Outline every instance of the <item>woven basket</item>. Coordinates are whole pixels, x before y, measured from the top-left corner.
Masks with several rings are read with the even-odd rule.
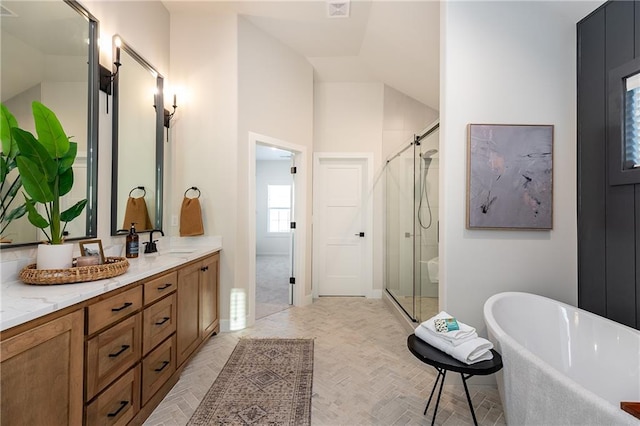
[[[128,260],[123,257],[107,257],[104,264],[68,268],[66,269],[36,269],[36,264],[31,264],[22,269],[18,277],[25,283],[39,285],[48,285],[65,284],[92,281],[109,278],[123,274],[127,271],[129,264]],[[74,265],[76,261],[74,258]]]

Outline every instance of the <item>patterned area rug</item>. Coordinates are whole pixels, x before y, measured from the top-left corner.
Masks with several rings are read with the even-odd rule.
[[[226,364],[187,424],[194,426],[221,424],[230,425],[310,425],[313,369],[313,339],[241,339],[238,343]]]

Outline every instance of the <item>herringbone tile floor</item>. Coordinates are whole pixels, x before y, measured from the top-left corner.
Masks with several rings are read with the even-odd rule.
[[[179,381],[145,423],[154,426],[185,425],[230,355],[240,337],[261,337],[314,338],[314,372],[312,406],[312,425],[430,425],[434,402],[425,417],[422,413],[436,376],[435,370],[417,360],[406,348],[407,332],[380,299],[348,298],[320,298],[308,307],[295,307],[258,320],[253,327],[237,332],[222,333],[212,338],[186,367]],[[462,386],[445,385],[436,420],[437,425],[462,425],[473,424]],[[501,425],[505,423],[497,390],[493,387],[481,385],[470,385],[470,391],[478,420],[481,425]]]

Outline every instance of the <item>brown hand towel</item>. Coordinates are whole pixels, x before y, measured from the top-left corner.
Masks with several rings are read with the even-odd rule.
[[[131,223],[135,223],[137,231],[153,229],[144,197],[134,198],[129,196],[127,202],[124,221],[122,229],[129,229]]]
[[[180,236],[194,236],[203,235],[204,233],[200,203],[198,198],[190,198],[184,197],[181,208],[180,223],[180,228],[179,230]]]

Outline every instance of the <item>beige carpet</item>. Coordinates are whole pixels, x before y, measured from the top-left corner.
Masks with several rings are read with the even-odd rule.
[[[312,380],[313,374],[313,339],[275,339],[241,339],[238,343],[226,364],[187,424],[194,426],[222,424],[230,425],[310,425]]]

